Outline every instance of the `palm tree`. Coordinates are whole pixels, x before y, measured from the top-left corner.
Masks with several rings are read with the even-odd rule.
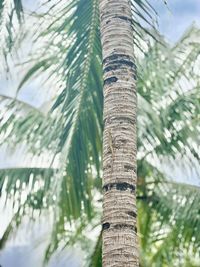
[[[103,216],[102,220],[103,238],[103,247],[102,252],[103,257],[102,266],[106,267],[113,266],[139,266],[139,260],[136,221],[137,214],[136,207],[136,185],[137,181],[136,160],[137,149],[136,134],[136,111],[137,107],[136,90],[136,75],[133,45],[134,43],[133,37],[131,3],[127,0],[120,1],[115,0],[111,1],[103,0],[100,2],[101,36],[103,59],[104,85],[104,126],[103,149]]]
[[[69,116],[69,119],[63,118],[63,126],[59,118],[59,123],[64,130],[60,137],[62,141],[57,144],[55,154],[59,153],[63,155],[61,161],[65,162],[74,143],[73,139],[76,134],[77,129],[80,131],[80,128],[88,124],[79,120],[80,111],[82,111],[83,102],[83,98],[87,91],[87,86],[86,82],[88,78],[99,66],[99,62],[92,62],[91,60],[92,56],[96,54],[99,56],[100,39],[98,35],[98,26],[99,14],[98,10],[99,6],[98,1],[88,1],[87,5],[85,5],[84,1],[75,1],[75,2],[68,4],[61,12],[68,14],[68,18],[62,25],[57,28],[60,34],[70,26],[66,23],[72,16],[69,15],[72,9],[76,6],[76,10],[73,15],[74,17],[71,29],[69,31],[68,39],[71,39],[73,44],[65,62],[67,66],[66,72],[68,77],[67,88],[71,84],[74,88],[74,94],[68,98],[63,97],[67,89],[65,88],[53,107],[53,109],[59,109],[62,104],[67,105],[67,110],[69,107],[70,98],[77,98],[78,106],[71,105],[71,108],[67,111],[65,111],[65,116]],[[94,138],[92,138],[92,144],[89,148],[91,150],[87,153],[88,148],[83,151],[86,156],[86,160],[83,165],[83,168],[80,167],[77,173],[72,170],[73,174],[72,176],[80,177],[80,181],[85,184],[85,177],[84,177],[86,162],[90,162],[91,165],[96,165],[97,172],[99,168],[99,161],[95,155],[95,151],[97,150]],[[52,61],[56,62],[55,52],[51,58],[45,58],[42,62],[38,62],[27,74],[22,82],[21,81],[20,87],[24,84],[30,75],[42,68],[44,64],[48,67],[53,66]],[[83,194],[84,198],[84,208],[89,209],[90,203],[90,196],[88,200],[88,191]],[[58,195],[57,200],[60,196],[60,189],[63,182],[61,179],[57,179],[61,181],[56,184]],[[63,172],[66,166],[59,167],[58,176]],[[77,21],[81,21],[82,25],[81,32],[77,27]],[[81,206],[79,204],[79,208],[75,218],[80,217]],[[145,10],[146,8],[144,4],[139,3],[138,5]],[[69,162],[69,167],[66,173],[70,176],[70,171],[71,167]],[[101,131],[102,125],[93,128]],[[82,139],[82,133],[78,132],[77,137]],[[96,97],[94,93],[96,99],[102,99],[102,94],[100,90],[100,97]],[[133,69],[133,62],[128,62],[127,66],[131,64],[131,68]],[[129,8],[129,16],[132,17],[131,12],[131,5]],[[95,87],[97,87],[98,83],[97,79],[95,79]],[[96,121],[96,113],[93,119],[94,124]],[[51,23],[47,32],[48,33],[53,24]],[[80,11],[82,14],[87,13],[87,16],[82,15],[80,17]],[[77,161],[81,162],[84,157],[83,156]],[[88,144],[89,142],[85,139],[83,143]],[[127,171],[130,171],[130,166],[127,165]],[[132,213],[129,212],[126,216],[130,217]],[[79,77],[77,75],[79,72],[83,74]],[[88,112],[92,116],[88,108],[85,114]],[[96,108],[97,116],[100,114]],[[82,36],[84,31],[87,36]],[[69,124],[73,124],[69,130]],[[95,161],[91,162],[90,157]],[[78,48],[82,53],[78,53]],[[90,137],[91,133],[86,135]],[[133,173],[133,167],[130,172]],[[95,136],[99,135],[98,131]],[[75,27],[75,31],[73,31],[73,27]],[[80,43],[81,37],[82,38],[81,45]],[[133,193],[130,197],[133,198]],[[84,132],[87,133],[88,129]],[[84,20],[81,19],[84,16]],[[54,161],[54,156],[52,161]]]
[[[88,5],[79,0],[63,5],[62,1],[40,16],[39,24],[44,31],[36,36],[36,41],[48,40],[44,48],[40,47],[33,55],[35,62],[22,80],[20,87],[25,86],[30,77],[46,70],[49,78],[49,89],[52,82],[54,91],[53,100],[48,101],[52,107],[46,112],[44,106],[38,109],[19,100],[19,96],[12,99],[5,96],[1,96],[3,108],[1,127],[2,144],[7,141],[17,144],[25,143],[32,155],[37,155],[37,164],[31,164],[12,169],[7,168],[1,171],[1,191],[6,192],[7,200],[10,196],[19,202],[18,209],[2,239],[1,246],[5,245],[5,241],[26,214],[34,216],[35,209],[42,213],[54,206],[55,223],[53,229],[51,241],[46,253],[47,260],[57,248],[59,249],[64,240],[64,246],[75,243],[87,225],[95,223],[95,219],[99,215],[95,200],[95,194],[101,187],[98,178],[101,174],[102,108],[103,104],[102,89],[101,53],[99,29],[98,1],[88,1]],[[185,233],[185,237],[190,246],[192,238],[198,232],[198,228],[191,232],[188,237],[187,228],[188,219],[186,209],[182,209],[175,214],[177,202],[171,198],[172,190],[168,183],[164,181],[162,173],[149,161],[148,157],[169,155],[176,156],[187,151],[198,158],[198,154],[188,138],[196,139],[198,135],[198,129],[191,130],[193,125],[188,124],[188,113],[193,117],[192,123],[199,119],[198,100],[195,93],[189,92],[188,96],[180,94],[181,85],[180,81],[185,75],[187,79],[192,69],[191,62],[199,55],[198,47],[194,42],[188,41],[185,45],[189,52],[182,61],[174,60],[174,55],[178,56],[178,51],[183,50],[184,41],[178,45],[173,55],[172,50],[167,50],[168,65],[158,62],[163,62],[161,55],[162,49],[155,55],[150,49],[146,55],[143,67],[138,76],[139,123],[138,142],[139,153],[138,176],[138,189],[139,219],[139,223],[139,231],[143,236],[141,244],[147,258],[141,257],[145,265],[149,260],[149,252],[151,245],[156,243],[151,233],[159,233],[159,228],[171,218],[177,215],[174,233],[178,235]],[[167,258],[165,249],[175,241],[162,235],[157,235],[158,242],[169,240],[157,257],[151,257],[157,262]],[[110,160],[117,149],[113,137],[114,132],[107,132],[107,147]],[[161,95],[173,99],[176,94],[176,101],[169,101],[166,107],[155,105],[162,100]],[[157,215],[157,232],[155,232],[155,221],[151,219],[151,203]],[[167,206],[168,200],[162,190],[168,186],[169,199],[173,201],[173,205]],[[75,224],[76,232],[75,236],[70,236],[70,228],[67,223]],[[178,195],[183,199],[189,195],[177,189],[174,194]],[[50,162],[44,164],[39,159],[47,154]],[[199,218],[191,216],[191,223],[197,224]],[[158,66],[156,80],[151,70]],[[193,201],[194,206],[192,210],[197,214],[197,201]],[[111,78],[111,83],[106,82],[105,87],[114,86]],[[171,136],[165,132],[169,124]],[[149,81],[153,90],[148,93]],[[26,195],[25,201],[21,197],[22,193]],[[195,112],[189,111],[192,104]],[[186,219],[179,218],[183,213]],[[150,60],[155,57],[161,61]],[[166,65],[168,77],[163,76],[166,72]],[[129,25],[125,20],[122,25]],[[198,201],[197,193],[193,195]],[[199,244],[198,237],[194,243]],[[55,16],[52,20],[52,9]],[[149,68],[145,68],[148,61]],[[184,231],[180,231],[184,224]]]
[[[195,126],[200,117],[194,115],[195,112],[199,113],[199,74],[193,71],[198,65],[196,59],[199,53],[198,40],[199,30],[192,27],[173,48],[166,44],[164,46],[157,44],[152,44],[141,60],[137,63],[138,67],[138,179],[137,202],[139,219],[138,223],[140,242],[140,266],[198,266],[198,251],[200,236],[197,231],[199,231],[198,224],[199,219],[198,215],[199,187],[194,185],[182,184],[174,179],[176,166],[180,160],[185,164],[185,172],[189,173],[188,168],[195,169],[193,157],[196,157],[196,164],[198,167],[199,161],[198,152],[194,149],[194,143],[199,143]],[[101,266],[99,254],[100,250],[97,242],[92,261],[91,266]],[[158,162],[166,161],[171,167],[167,172],[162,168],[162,164],[158,164]],[[192,86],[188,92],[184,86],[189,81],[188,86]],[[190,263],[187,258],[194,258],[197,257],[196,261]],[[192,106],[198,108],[191,111]],[[176,125],[182,125],[179,129]],[[190,79],[191,72],[194,73]],[[184,83],[180,82],[184,79]]]

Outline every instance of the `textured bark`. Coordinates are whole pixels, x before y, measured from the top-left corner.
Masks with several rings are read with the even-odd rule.
[[[136,209],[136,182],[137,178],[136,169],[136,111],[137,107],[136,92],[136,74],[134,61],[132,17],[131,12],[131,5],[129,0],[100,0],[101,40],[102,38],[104,76],[104,129],[103,152],[103,190],[104,194],[103,201],[103,217],[102,221],[103,235],[103,267],[135,267],[139,266],[138,251],[138,243],[136,223],[137,212]]]

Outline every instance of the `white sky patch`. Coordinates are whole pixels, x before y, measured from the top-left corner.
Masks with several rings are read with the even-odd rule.
[[[149,1],[156,10],[159,15],[158,21],[159,25],[159,31],[164,35],[166,39],[172,43],[176,42],[181,36],[186,29],[187,28],[193,23],[194,23],[200,26],[200,4],[199,0],[167,0],[167,6],[165,5],[163,0],[149,0]]]

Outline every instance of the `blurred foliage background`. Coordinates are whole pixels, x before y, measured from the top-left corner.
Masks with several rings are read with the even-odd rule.
[[[0,175],[0,187],[1,203],[5,210],[11,207],[12,211],[0,241],[0,249],[4,249],[7,243],[23,226],[40,223],[41,218],[47,221],[50,230],[44,255],[44,263],[47,263],[56,251],[66,251],[70,248],[79,246],[84,253],[82,266],[101,267],[101,195],[102,157],[103,103],[101,49],[99,26],[98,0],[42,1],[35,7],[30,10],[19,0],[0,1],[1,59],[1,77],[5,77],[0,92],[0,137],[1,151],[5,151],[12,160],[12,164],[7,164],[5,159],[1,162]],[[200,260],[200,190],[198,182],[190,181],[189,177],[199,177],[200,111],[200,29],[192,25],[175,45],[169,45],[157,31],[157,14],[154,8],[146,1],[133,0],[132,5],[135,41],[134,46],[137,66],[138,110],[138,178],[137,201],[139,216],[138,222],[140,245],[141,267],[163,267],[173,266],[198,267]],[[4,86],[11,83],[12,93]],[[26,94],[25,101],[21,94]]]

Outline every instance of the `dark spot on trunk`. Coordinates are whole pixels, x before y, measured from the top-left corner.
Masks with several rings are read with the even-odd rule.
[[[133,68],[136,68],[136,65],[134,64],[135,63],[130,60],[125,60],[121,59],[123,60],[119,60],[116,62],[112,62],[114,63],[118,63],[120,65],[126,65]]]
[[[109,185],[108,184],[103,186],[103,189],[106,193],[109,189]]]
[[[137,215],[134,211],[131,211],[127,212],[128,215],[134,218],[138,217],[137,216]]]
[[[103,171],[110,170],[112,168],[111,164],[107,164],[103,169]]]
[[[125,21],[132,23],[132,19],[128,18],[130,17],[124,16],[115,16],[115,18],[118,18]]]
[[[105,67],[104,70],[104,74],[110,71],[111,71],[115,70],[119,68],[118,65],[113,65],[111,66]]]
[[[130,225],[126,224],[117,224],[113,226],[114,229],[119,230],[126,229],[130,229],[137,233],[137,227],[135,226]]]
[[[126,123],[134,125],[136,124],[136,119],[133,119],[129,117],[121,116],[117,116],[119,117],[106,118],[105,117],[104,122],[105,127],[106,125],[114,122],[119,122],[119,124],[128,124]],[[125,129],[127,129],[126,127]]]
[[[126,67],[130,67],[132,70],[132,71],[136,72],[136,66],[132,61],[128,60],[116,60],[112,62],[110,62],[109,66],[105,66],[104,70],[104,74],[110,71],[118,70],[125,67],[126,65]]]
[[[106,230],[110,228],[110,223],[106,222],[108,223],[104,223],[102,226],[102,230]]]
[[[109,78],[108,78],[104,81],[104,85],[111,85],[109,84],[113,83],[117,82],[118,78],[114,76]]]
[[[107,57],[103,60],[103,64],[106,64],[114,61],[114,64],[116,60],[117,62],[121,60],[125,60],[129,61],[134,62],[133,60],[134,59],[129,56],[124,54],[114,54],[112,55]]]
[[[132,194],[134,191],[135,193],[135,186],[132,184],[127,183],[123,182],[125,183],[113,183],[107,184],[103,186],[103,190],[106,192],[111,190],[113,189],[121,191],[125,191],[130,190]]]
[[[127,172],[132,171],[136,172],[135,167],[132,165],[127,164],[125,165],[124,166],[124,170]]]
[[[135,190],[135,186],[127,183],[117,183],[116,185],[116,189],[121,191],[125,191],[129,189],[131,189],[131,191]]]
[[[135,232],[136,234],[137,232],[137,227],[132,225],[126,224],[118,224],[110,225],[110,223],[106,222],[107,223],[102,224],[102,230],[105,231],[103,230],[108,230],[109,228],[117,230],[129,229]]]

